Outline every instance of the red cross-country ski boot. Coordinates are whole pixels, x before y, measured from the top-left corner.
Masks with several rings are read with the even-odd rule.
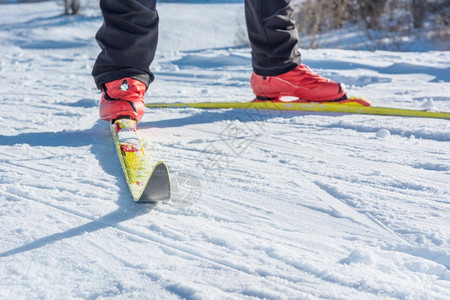
[[[323,77],[315,73],[307,66],[301,64],[294,69],[286,73],[275,76],[263,76],[253,73],[251,79],[251,86],[257,98],[256,101],[263,100],[281,101],[280,97],[293,97],[303,102],[332,102],[346,100],[346,90],[344,85]]]
[[[102,93],[100,107],[100,119],[107,121],[116,120],[120,117],[128,117],[136,121],[140,121],[144,113],[145,108],[144,97],[147,87],[143,82],[132,78],[123,78],[104,84],[102,89]]]

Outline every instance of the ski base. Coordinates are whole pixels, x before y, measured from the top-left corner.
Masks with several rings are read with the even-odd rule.
[[[120,119],[112,123],[110,127],[114,142],[126,181],[131,193],[133,200],[137,203],[155,203],[161,201],[166,201],[170,200],[171,192],[169,172],[165,163],[161,161],[152,166],[145,153],[144,148],[137,134],[135,121],[130,119]]]
[[[166,201],[170,200],[171,194],[170,178],[168,168],[164,162],[160,161],[155,166],[148,182],[141,196],[138,200],[135,200],[135,202],[140,203],[154,203],[162,201]]]

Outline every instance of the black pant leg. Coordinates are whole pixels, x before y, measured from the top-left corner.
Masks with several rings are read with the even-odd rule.
[[[92,74],[99,89],[104,83],[125,77],[132,77],[140,80],[148,85],[155,78],[149,69],[150,65],[154,58],[156,50],[158,35],[158,26],[159,18],[156,9],[156,0],[100,0],[100,6],[104,19],[104,23],[95,36],[101,48],[101,52],[98,56],[93,69]]]
[[[245,0],[245,8],[247,28],[252,50],[252,62],[255,73],[259,75],[274,76],[282,74],[295,68],[301,62],[301,58],[298,48],[298,35],[293,18],[294,10],[293,4],[291,0]]]

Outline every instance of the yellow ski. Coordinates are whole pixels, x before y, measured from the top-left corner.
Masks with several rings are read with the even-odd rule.
[[[397,116],[418,117],[429,118],[450,119],[450,113],[437,111],[394,108],[370,106],[370,101],[364,100],[362,102],[360,98],[349,98],[348,100],[340,102],[324,102],[320,103],[310,102],[293,102],[271,101],[247,102],[218,102],[162,103],[147,104],[146,106],[150,108],[184,108],[188,107],[206,109],[254,109],[277,110],[303,111],[316,112],[330,112],[335,113],[358,114],[380,115],[389,116]],[[364,101],[368,104],[363,104]]]
[[[138,203],[154,203],[160,201],[166,201],[170,199],[171,194],[169,174],[167,166],[161,161],[152,166],[149,160],[146,156],[142,145],[137,134],[135,121],[130,119],[120,119],[112,123],[110,127],[114,142],[127,184],[130,190],[133,200]]]

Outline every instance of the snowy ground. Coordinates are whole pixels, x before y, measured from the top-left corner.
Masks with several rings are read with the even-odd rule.
[[[385,299],[450,299],[450,132],[448,120],[306,113],[225,110],[169,109],[149,110],[140,125],[150,156],[167,162],[173,177],[174,197],[170,202],[153,205],[134,205],[127,190],[106,123],[98,120],[98,93],[89,74],[98,51],[93,36],[102,22],[99,16],[60,17],[61,7],[46,3],[0,5],[0,124],[0,242],[0,299],[178,299],[241,299],[249,298],[290,299]],[[220,100],[246,101],[252,98],[248,80],[251,73],[249,50],[235,48],[236,21],[242,19],[242,3],[204,4],[160,4],[161,26],[160,48],[153,69],[157,75],[146,101],[162,102]],[[332,50],[302,51],[304,62],[323,75],[345,82],[353,94],[372,98],[377,106],[432,108],[450,111],[450,52],[403,53]]]

